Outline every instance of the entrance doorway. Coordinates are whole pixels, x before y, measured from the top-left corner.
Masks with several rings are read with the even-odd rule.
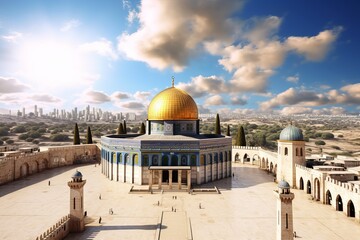
[[[170,173],[169,175],[169,170],[163,170],[162,177],[162,182],[167,183],[169,183],[169,179]],[[172,183],[174,183],[178,182],[178,170],[172,170]]]

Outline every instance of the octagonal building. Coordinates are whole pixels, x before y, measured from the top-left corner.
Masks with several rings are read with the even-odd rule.
[[[141,185],[148,185],[152,188],[165,189],[181,189],[185,188],[190,189],[191,185],[209,182],[231,176],[231,153],[232,141],[231,137],[213,134],[199,134],[199,121],[197,104],[188,93],[173,86],[166,89],[157,94],[150,103],[148,109],[148,118],[146,122],[146,135],[134,134],[109,135],[101,137],[101,157],[102,173],[107,176],[110,180]]]

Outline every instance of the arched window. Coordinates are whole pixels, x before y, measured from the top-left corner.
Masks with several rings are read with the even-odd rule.
[[[286,212],[286,229],[288,229],[288,214]]]
[[[296,148],[296,156],[298,156],[298,148]]]
[[[300,156],[303,156],[303,150],[304,149],[300,148]]]
[[[288,149],[289,148],[285,147],[285,155],[288,155]]]
[[[77,208],[76,207],[75,202],[75,198],[73,198],[73,209]]]
[[[183,166],[187,165],[187,156],[186,155],[182,155],[181,158],[181,165]]]
[[[157,155],[153,155],[152,158],[152,165],[156,165],[154,166],[158,165],[158,156]]]

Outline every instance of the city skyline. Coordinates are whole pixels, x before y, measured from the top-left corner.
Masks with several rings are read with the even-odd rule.
[[[195,100],[201,113],[237,113],[250,114],[256,112],[287,114],[333,114],[358,113],[360,102],[360,75],[356,68],[360,63],[357,56],[360,52],[358,26],[354,20],[360,5],[357,1],[340,2],[336,1],[298,2],[278,1],[266,2],[257,0],[241,1],[140,1],[108,1],[104,3],[93,1],[76,1],[48,2],[34,1],[22,1],[0,2],[0,48],[2,53],[0,57],[0,108],[4,112],[21,110],[23,106],[31,109],[35,104],[49,111],[54,108],[70,110],[75,107],[84,108],[88,105],[114,112],[129,112],[144,113],[150,101],[158,92],[171,85],[171,77],[175,75],[175,86],[187,91]]]

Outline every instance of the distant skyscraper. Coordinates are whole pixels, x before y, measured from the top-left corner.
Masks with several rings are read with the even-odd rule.
[[[43,109],[41,108],[39,108],[39,116],[42,117],[43,115]]]
[[[38,113],[37,106],[36,104],[34,107],[34,113],[36,117],[38,117]]]
[[[22,116],[25,117],[25,108],[23,108],[22,111]]]

